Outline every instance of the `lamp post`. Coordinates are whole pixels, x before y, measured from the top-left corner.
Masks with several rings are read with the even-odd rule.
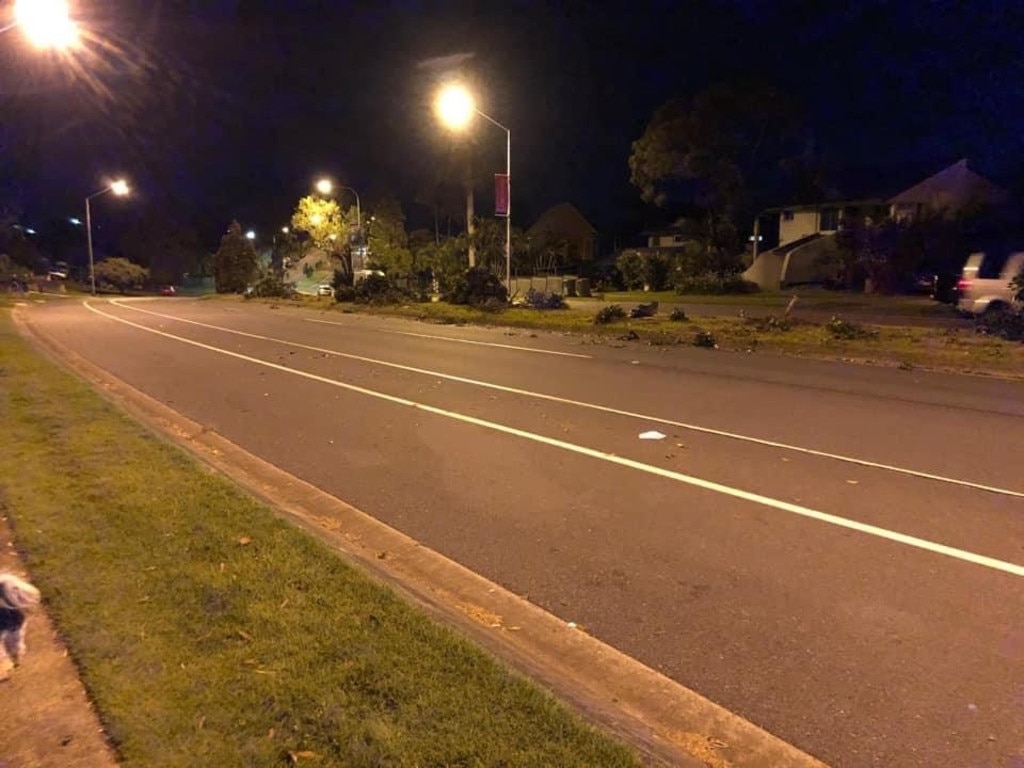
[[[85,198],[85,203],[87,238],[89,266],[91,289],[91,295],[96,296],[96,284],[94,266],[94,259],[92,239],[91,218],[91,200],[104,194],[111,192],[117,196],[122,197],[128,195],[130,191],[126,180],[117,180],[100,190],[90,195]]]
[[[473,97],[465,87],[457,84],[452,84],[443,88],[439,94],[435,104],[436,112],[443,123],[453,130],[464,130],[475,113],[506,133],[506,188],[508,198],[505,211],[506,225],[505,257],[506,263],[506,289],[511,293],[510,265],[511,255],[511,138],[510,129],[477,108]]]
[[[321,178],[316,182],[315,187],[318,192],[326,196],[332,194],[335,186],[333,182],[327,178]],[[354,196],[356,201],[357,215],[357,229],[361,234],[361,206],[358,192],[352,187],[342,185],[338,185],[338,189],[351,191]]]

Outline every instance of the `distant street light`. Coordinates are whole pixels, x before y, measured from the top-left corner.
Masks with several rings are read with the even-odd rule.
[[[91,226],[91,208],[90,204],[92,199],[111,192],[116,196],[121,197],[128,195],[130,191],[127,181],[117,180],[102,189],[86,197],[85,202],[87,237],[91,291],[92,295],[96,296],[96,287]],[[70,222],[80,224],[79,220],[72,218]]]
[[[287,235],[290,231],[288,226],[284,226],[280,229],[282,233]]]
[[[256,235],[255,231],[251,230],[249,230],[245,233],[245,237],[251,241],[256,239]]]
[[[78,26],[70,19],[68,3],[63,0],[17,0],[14,7],[15,22],[0,30],[4,32],[16,26],[20,27],[33,45],[39,48],[62,50],[69,48],[78,41]]]
[[[463,85],[449,84],[439,92],[435,105],[436,112],[442,123],[452,130],[461,131],[467,128],[474,114],[479,115],[506,133],[506,168],[505,181],[507,198],[504,213],[506,220],[506,238],[505,249],[506,271],[506,287],[511,295],[511,278],[510,274],[511,248],[511,130],[477,108],[473,96]]]
[[[79,219],[76,217],[71,217],[68,220],[72,225],[77,226],[81,226],[83,222]]]
[[[325,177],[320,179],[315,183],[315,187],[318,192],[323,195],[330,195],[334,189],[334,183],[329,179]],[[337,189],[351,191],[355,197],[357,210],[357,230],[361,233],[361,208],[360,199],[358,193],[354,188],[347,186],[339,185]]]

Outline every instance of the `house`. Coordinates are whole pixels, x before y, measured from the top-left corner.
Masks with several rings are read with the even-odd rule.
[[[823,264],[837,249],[835,236],[844,222],[855,220],[870,222],[889,217],[899,220],[912,219],[927,211],[959,211],[973,205],[1002,205],[1009,201],[1009,193],[969,168],[967,159],[963,159],[892,196],[865,197],[765,209],[755,218],[753,240],[754,248],[752,266],[742,275],[767,290],[777,290],[793,284],[821,282],[834,277],[833,270]],[[762,225],[778,222],[778,245],[760,253]]]
[[[568,245],[568,262],[592,262],[596,253],[597,231],[576,207],[566,201],[546,210],[526,232],[527,237],[532,240],[548,238],[563,241]]]

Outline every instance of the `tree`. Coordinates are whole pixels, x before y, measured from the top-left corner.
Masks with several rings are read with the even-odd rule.
[[[194,274],[199,272],[204,253],[198,234],[192,227],[173,220],[162,213],[150,211],[136,221],[120,240],[120,250],[128,259],[149,269],[152,280],[162,284],[174,284],[179,282],[185,273]]]
[[[138,287],[148,280],[149,276],[148,270],[124,258],[115,257],[103,260],[94,265],[94,275],[98,284],[108,284],[116,288],[123,294],[130,288]]]
[[[663,206],[672,199],[684,198],[700,206],[704,213],[702,237],[710,247],[734,256],[742,250],[738,223],[749,219],[768,200],[787,197],[796,180],[807,181],[802,169],[810,162],[808,139],[794,104],[776,89],[758,84],[721,84],[707,89],[691,99],[672,98],[658,109],[639,140],[634,142],[629,160],[632,183],[640,190],[642,199]]]
[[[245,291],[256,269],[257,257],[251,241],[245,238],[237,221],[232,221],[226,234],[222,237],[220,246],[213,259],[213,270],[216,288],[218,293],[241,293]]]
[[[314,246],[329,252],[334,252],[340,247],[349,231],[355,225],[349,225],[341,208],[336,200],[310,195],[300,199],[291,220],[291,227],[293,231],[305,233]]]
[[[367,227],[369,259],[369,268],[380,269],[391,275],[408,275],[414,271],[413,255],[409,247],[409,238],[405,228],[405,216],[399,202],[393,198],[387,198],[374,205]]]

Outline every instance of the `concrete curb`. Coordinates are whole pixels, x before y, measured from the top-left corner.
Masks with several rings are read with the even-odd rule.
[[[19,332],[52,360],[86,380],[106,398],[160,436],[167,437],[341,553],[346,558],[428,611],[433,617],[479,643],[517,671],[545,687],[587,719],[627,743],[653,765],[724,768],[823,768],[823,763],[536,606],[314,486],[275,467],[135,389],[38,331],[23,310],[12,313]]]

